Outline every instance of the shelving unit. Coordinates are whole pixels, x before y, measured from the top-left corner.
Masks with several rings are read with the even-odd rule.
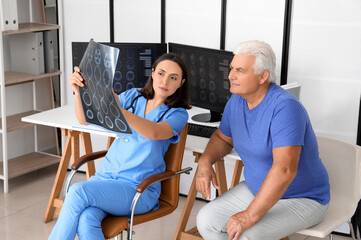
[[[17,30],[13,30],[3,31],[3,36],[7,35],[18,34],[33,32],[39,31],[43,31],[50,30],[58,29],[61,27],[58,25],[42,23],[32,23],[28,22],[30,23],[19,23],[19,29]]]
[[[13,85],[20,84],[28,82],[32,82],[35,80],[40,79],[47,78],[60,75],[61,73],[61,71],[57,71],[52,73],[48,73],[40,75],[34,75],[26,73],[10,71],[5,71],[5,86],[9,86]]]
[[[12,35],[52,30],[57,30],[60,35],[60,25],[43,23],[28,22],[26,23],[19,23],[19,28],[16,30],[11,30],[3,31],[0,35],[0,96],[1,106],[0,130],[2,145],[2,153],[0,165],[0,179],[2,179],[4,183],[4,191],[6,194],[9,190],[9,179],[49,166],[56,164],[60,162],[60,156],[53,154],[38,151],[38,134],[37,127],[32,124],[21,121],[21,118],[27,116],[40,112],[37,108],[37,95],[39,95],[36,90],[36,81],[42,79],[50,79],[50,88],[52,100],[52,107],[55,107],[54,100],[53,77],[60,78],[62,71],[57,69],[53,72],[36,75],[10,70],[5,67],[6,63],[3,61],[9,61],[8,59],[4,59],[4,53],[7,49],[4,48],[4,37]],[[33,100],[33,110],[12,114],[8,114],[7,109],[6,94],[6,89],[11,86],[23,84],[27,84],[28,83],[32,83]],[[26,153],[24,155],[8,158],[8,146],[10,146],[8,142],[8,133],[18,131],[30,127],[34,127],[34,152]],[[57,48],[62,52],[62,41],[59,41]],[[2,14],[0,11],[0,20],[2,21]],[[46,13],[43,5],[43,13]],[[57,54],[54,59],[58,58]]]

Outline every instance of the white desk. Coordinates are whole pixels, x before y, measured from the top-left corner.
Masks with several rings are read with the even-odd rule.
[[[70,159],[70,157],[74,163],[79,157],[79,135],[82,139],[82,146],[84,154],[92,153],[92,148],[90,136],[90,133],[93,133],[108,136],[108,148],[116,135],[117,134],[96,131],[88,129],[79,129],[72,127],[78,125],[78,122],[76,118],[75,111],[73,106],[66,106],[42,112],[22,118],[22,121],[48,126],[61,128],[63,136],[67,136],[66,142],[63,151],[49,200],[47,209],[44,218],[44,222],[52,221],[56,208],[61,208],[63,200],[58,198],[62,189]],[[87,178],[95,174],[95,169],[94,162],[93,161],[86,164],[86,170]]]
[[[83,129],[73,127],[79,125],[75,114],[75,110],[74,106],[67,105],[65,106],[49,110],[39,113],[28,116],[22,118],[22,121],[36,124],[65,129],[74,130],[90,133],[94,133],[100,135],[116,137],[116,133],[103,132],[89,129],[85,128]]]

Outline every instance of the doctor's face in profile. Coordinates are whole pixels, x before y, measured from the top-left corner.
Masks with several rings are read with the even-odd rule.
[[[169,60],[165,60],[159,63],[156,67],[152,72],[153,84],[153,88],[156,96],[157,96],[165,99],[174,94],[176,90],[181,87],[184,81],[183,76],[183,72],[180,66],[175,62]]]

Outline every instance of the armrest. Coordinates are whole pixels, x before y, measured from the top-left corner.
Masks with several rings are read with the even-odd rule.
[[[193,168],[189,167],[176,172],[172,171],[168,171],[152,175],[153,176],[150,176],[141,182],[137,187],[136,191],[139,193],[143,193],[148,187],[154,183],[165,180],[170,178],[184,173],[189,174],[192,169]]]
[[[105,156],[107,152],[107,150],[103,150],[101,151],[95,152],[87,154],[86,154],[81,157],[75,162],[72,164],[71,168],[72,170],[68,176],[66,182],[65,196],[66,196],[70,187],[71,182],[73,177],[80,167],[86,163]]]
[[[77,160],[77,161],[72,164],[71,168],[72,170],[76,170],[85,163],[93,160],[98,159],[105,156],[107,152],[107,150],[103,150],[101,151],[95,152],[84,155]]]

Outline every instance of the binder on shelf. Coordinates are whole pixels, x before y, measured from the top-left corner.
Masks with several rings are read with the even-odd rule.
[[[14,71],[38,75],[44,74],[45,70],[44,61],[44,51],[43,36],[43,32],[34,32],[32,33],[16,34],[10,36],[10,66],[12,71]]]
[[[19,29],[18,28],[18,18],[17,1],[15,0],[3,0],[1,1],[2,5],[1,8],[2,10],[3,20],[1,24],[2,26],[2,31],[15,30]]]
[[[54,47],[53,32],[51,31],[45,31],[43,32],[44,42],[44,53],[45,71],[47,73],[51,73],[55,71],[54,64]]]
[[[4,31],[11,30],[10,19],[10,0],[3,0],[1,1],[2,5],[1,7],[2,13],[2,24],[1,22],[2,31]]]
[[[17,4],[17,0],[8,0],[10,4],[10,29],[13,30],[17,30],[19,28],[18,25],[18,13]]]

